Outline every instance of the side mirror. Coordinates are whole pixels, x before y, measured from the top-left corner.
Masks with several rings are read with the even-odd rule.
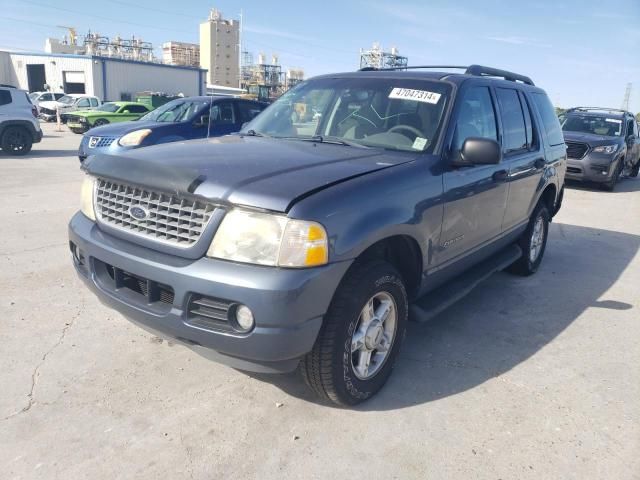
[[[464,166],[490,164],[499,164],[502,159],[502,150],[500,144],[494,140],[480,137],[468,137],[464,142],[460,154],[460,158],[453,162],[453,166]]]

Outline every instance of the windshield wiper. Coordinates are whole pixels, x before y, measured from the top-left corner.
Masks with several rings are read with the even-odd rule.
[[[356,142],[349,141],[339,137],[329,136],[316,135],[310,138],[302,138],[302,140],[312,141],[320,143],[326,143],[339,144],[345,146],[360,148],[371,148]]]

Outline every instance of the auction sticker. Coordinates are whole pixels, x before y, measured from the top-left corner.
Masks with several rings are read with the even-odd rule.
[[[420,137],[416,137],[416,138],[412,146],[413,149],[419,150],[423,150],[429,141],[425,138]]]
[[[397,88],[393,88],[388,97],[388,98],[392,99],[396,99],[416,101],[420,102],[433,104],[437,104],[441,96],[441,94],[429,91],[401,88],[395,87]]]
[[[621,124],[622,122],[621,120],[617,119],[612,119],[608,118],[604,120],[607,121],[605,122]]]

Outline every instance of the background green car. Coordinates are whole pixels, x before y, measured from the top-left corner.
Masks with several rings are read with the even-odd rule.
[[[139,118],[150,111],[149,107],[143,104],[134,102],[108,102],[93,110],[77,111],[67,115],[66,123],[72,132],[81,134],[92,128],[110,123],[121,122],[135,120]]]

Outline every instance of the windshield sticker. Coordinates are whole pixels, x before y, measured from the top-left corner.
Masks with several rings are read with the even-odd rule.
[[[398,87],[392,89],[388,97],[388,98],[392,99],[396,99],[416,101],[420,102],[433,104],[437,104],[442,94],[422,90],[418,90],[402,88],[396,88]]]
[[[413,149],[418,150],[423,150],[426,145],[427,145],[428,141],[426,138],[418,137],[417,136],[412,146]]]
[[[608,118],[604,120],[607,122],[621,124],[622,122],[621,120],[617,119],[610,119]]]

